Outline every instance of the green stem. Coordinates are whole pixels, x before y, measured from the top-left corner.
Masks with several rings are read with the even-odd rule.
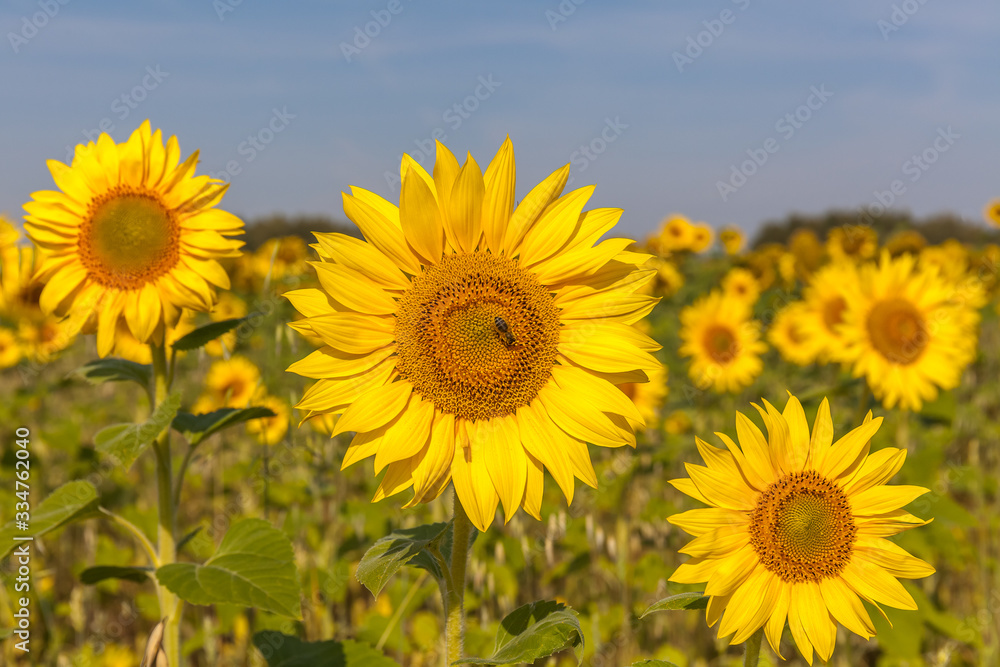
[[[761,627],[747,640],[743,663],[743,667],[757,667],[764,629]]]
[[[910,446],[910,414],[909,410],[903,409],[898,412],[898,418],[896,434],[896,446],[900,449],[906,450],[909,454],[913,452]]]
[[[97,509],[110,520],[125,529],[134,536],[143,548],[150,560],[150,564],[155,568],[160,566],[159,558],[155,548],[140,529],[128,520],[102,507]]]
[[[154,443],[157,468],[158,512],[158,555],[160,566],[176,562],[176,520],[172,478],[172,464],[169,427],[159,435]],[[163,645],[170,667],[180,667],[180,645],[179,636],[181,604],[178,598],[164,586],[157,584],[157,590],[161,616],[166,619]],[[151,344],[154,375],[156,408],[168,397],[170,380],[165,346]]]
[[[472,525],[456,493],[454,500],[453,534],[450,571],[450,577],[446,577],[447,591],[445,609],[447,618],[446,627],[446,667],[463,657],[463,648],[465,628],[464,607],[464,599],[467,563],[469,548],[469,541]]]

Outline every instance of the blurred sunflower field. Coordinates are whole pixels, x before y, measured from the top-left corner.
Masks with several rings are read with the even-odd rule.
[[[750,240],[737,228],[668,215],[644,239],[604,239],[621,211],[583,208],[593,188],[565,191],[568,166],[513,201],[513,151],[508,140],[483,172],[471,157],[463,165],[440,144],[432,173],[404,157],[399,207],[357,187],[343,198],[348,222],[278,220],[247,224],[223,210],[225,186],[195,172],[197,153],[181,162],[178,143],[146,123],[124,144],[102,139],[78,148],[71,165],[49,162],[57,190],[34,192],[23,229],[0,220],[0,413],[4,480],[30,479],[31,532],[1,504],[0,663],[48,665],[381,665],[501,664],[700,667],[748,664],[914,666],[1000,665],[1000,321],[1000,234],[966,223],[841,213],[772,225]],[[13,538],[32,534],[30,575],[22,574]],[[17,648],[23,614],[31,616],[31,659]],[[1000,226],[1000,206],[993,202],[984,216]]]

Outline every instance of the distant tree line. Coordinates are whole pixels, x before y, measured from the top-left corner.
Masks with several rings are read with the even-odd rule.
[[[765,222],[755,237],[752,246],[756,247],[768,243],[785,243],[794,231],[805,228],[813,230],[822,241],[834,227],[864,225],[874,229],[883,243],[895,233],[906,230],[915,230],[924,236],[929,244],[935,245],[952,238],[964,243],[975,245],[990,243],[1000,243],[1000,230],[988,227],[981,223],[974,223],[951,214],[941,214],[918,219],[907,211],[889,210],[875,217],[863,209],[849,210],[834,210],[818,215],[792,214],[783,220]]]
[[[361,238],[361,234],[359,230],[353,223],[336,220],[324,215],[306,215],[288,216],[281,214],[273,214],[267,216],[259,217],[248,220],[242,239],[245,243],[244,252],[251,252],[255,250],[270,238],[289,236],[299,236],[308,243],[315,243],[313,232],[335,232]]]

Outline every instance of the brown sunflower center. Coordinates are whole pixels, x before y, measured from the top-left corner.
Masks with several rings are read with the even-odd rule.
[[[867,321],[868,332],[875,349],[891,362],[896,364],[907,365],[917,360],[927,345],[928,333],[924,318],[912,303],[902,298],[891,298],[878,303],[872,308]]]
[[[843,313],[847,306],[846,300],[841,295],[828,300],[823,304],[822,313],[824,324],[829,331],[835,332],[835,327],[841,323],[843,319]]]
[[[401,376],[411,382],[420,395],[441,410],[473,421],[511,414],[519,407],[528,404],[549,380],[559,340],[559,317],[551,295],[534,275],[520,268],[515,260],[483,253],[449,256],[414,278],[412,286],[401,298],[397,312],[396,337],[398,348],[397,368]]]
[[[728,327],[720,325],[713,325],[706,330],[703,339],[704,348],[711,359],[720,364],[728,364],[738,355],[738,343],[735,333]]]
[[[179,245],[180,229],[172,213],[152,194],[124,186],[119,186],[92,201],[79,235],[79,249],[81,260],[92,278],[102,286],[123,289],[138,289],[175,267],[179,259]]]
[[[776,481],[759,497],[750,519],[750,543],[764,566],[784,581],[794,583],[819,580],[839,574],[849,561],[857,531],[848,497],[837,485],[813,470],[789,474]]]

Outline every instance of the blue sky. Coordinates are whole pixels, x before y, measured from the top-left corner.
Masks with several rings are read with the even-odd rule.
[[[893,205],[921,216],[948,210],[978,221],[986,201],[1000,195],[1000,53],[995,42],[1000,6],[993,0],[946,3],[942,0],[846,0],[836,3],[765,3],[760,0],[689,2],[510,1],[501,3],[406,0],[277,3],[254,0],[115,2],[70,0],[13,0],[0,5],[0,78],[4,95],[0,158],[0,210],[17,217],[32,191],[53,187],[44,160],[66,158],[67,150],[104,124],[120,142],[145,118],[179,138],[183,154],[201,149],[200,171],[226,176],[232,183],[223,207],[248,218],[275,212],[342,215],[340,192],[355,184],[396,199],[393,175],[405,150],[429,167],[433,158],[414,153],[437,133],[457,155],[470,150],[484,168],[508,132],[515,144],[519,196],[562,163],[573,162],[573,186],[597,184],[591,205],[624,207],[623,229],[640,237],[672,211],[719,226],[735,223],[749,230],[788,213],[866,206],[900,180]]]

